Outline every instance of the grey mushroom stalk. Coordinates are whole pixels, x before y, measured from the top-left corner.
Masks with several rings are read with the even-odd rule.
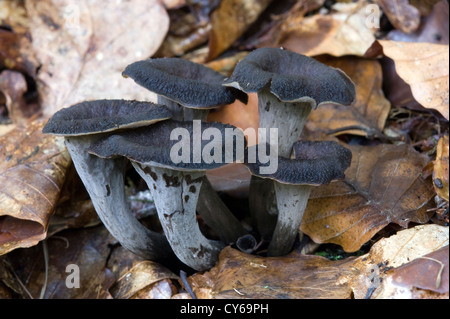
[[[287,254],[292,249],[295,238],[297,235],[310,194],[312,187],[330,183],[331,181],[344,178],[344,172],[350,166],[352,156],[351,151],[334,141],[299,141],[294,144],[294,158],[290,158],[278,157],[278,169],[276,173],[272,174],[261,174],[260,169],[262,165],[259,163],[245,163],[253,175],[274,181],[274,186],[277,199],[277,208],[279,213],[277,223],[267,252],[268,256],[278,256]]]
[[[89,148],[89,152],[103,158],[126,157],[131,160],[135,168],[146,182],[153,196],[160,221],[167,238],[173,250],[179,259],[187,265],[196,270],[205,270],[213,266],[218,259],[218,254],[225,245],[221,242],[208,239],[201,232],[196,217],[196,207],[204,175],[206,170],[220,167],[226,163],[226,150],[235,150],[235,140],[230,141],[223,139],[225,129],[236,129],[230,126],[219,123],[203,123],[201,129],[203,133],[208,130],[218,132],[221,138],[207,142],[203,140],[200,149],[205,157],[220,154],[218,160],[209,161],[203,157],[197,162],[191,161],[195,154],[191,151],[196,147],[193,143],[194,139],[194,124],[190,122],[184,122],[169,120],[148,127],[115,134],[100,140]],[[176,141],[170,138],[171,132],[181,129],[188,133],[184,136],[187,140]],[[180,157],[187,156],[186,161],[174,159],[174,151],[180,144],[184,147],[180,150],[187,152]],[[235,139],[244,140],[243,134]],[[234,152],[230,157],[235,158]],[[212,144],[214,146],[207,151]],[[177,150],[176,155],[180,155]]]
[[[150,91],[157,94],[158,103],[167,106],[171,111],[173,115],[172,119],[181,121],[206,120],[211,109],[215,109],[232,103],[237,99],[246,104],[248,99],[246,94],[237,89],[222,86],[225,76],[203,65],[187,60],[179,58],[152,58],[135,62],[127,66],[121,75],[131,78],[138,84]],[[197,210],[206,223],[214,230],[222,241],[226,243],[232,243],[247,232],[239,221],[222,201],[211,185],[208,179],[204,175]]]
[[[342,71],[323,64],[312,58],[282,49],[272,48],[262,48],[254,51],[237,64],[231,76],[224,82],[225,86],[237,88],[247,93],[256,92],[258,96],[259,120],[259,126],[268,132],[275,127],[278,131],[278,140],[274,142],[269,140],[269,135],[257,136],[262,147],[269,142],[271,147],[276,147],[281,158],[291,159],[293,145],[300,137],[308,116],[312,110],[324,103],[351,104],[355,98],[355,86],[349,77]],[[275,216],[270,215],[278,213],[277,228],[281,227],[281,222],[291,219],[286,215],[286,210],[279,208],[285,205],[285,200],[294,197],[301,197],[296,203],[303,203],[305,198],[309,198],[308,188],[297,194],[300,188],[292,189],[265,180],[255,173],[252,177],[249,199],[250,209],[258,230],[265,236],[270,235],[273,229],[270,222],[275,220]],[[287,249],[271,249],[279,253]],[[303,207],[296,207],[301,211]]]
[[[124,172],[127,161],[125,158],[105,159],[90,154],[86,151],[93,143],[114,131],[149,125],[170,118],[171,114],[166,107],[147,102],[142,102],[119,100],[99,100],[80,103],[56,112],[49,120],[42,132],[65,137],[65,143],[70,154],[76,170],[89,194],[97,214],[112,236],[118,240],[120,244],[137,255],[150,260],[163,261],[174,260],[175,256],[164,235],[148,229],[137,220],[130,210],[126,201],[124,186]]]

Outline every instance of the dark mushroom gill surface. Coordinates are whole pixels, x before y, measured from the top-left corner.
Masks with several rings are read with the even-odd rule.
[[[172,114],[166,107],[149,102],[145,102],[124,100],[96,100],[82,102],[60,110],[51,117],[43,129],[43,133],[67,136],[94,134],[108,132],[124,128],[129,128],[142,126],[151,124],[157,121],[170,118]]]
[[[165,97],[182,105],[187,107],[200,108],[212,108],[220,105],[231,104],[237,98],[247,104],[247,96],[235,89],[222,86],[225,76],[205,66],[180,58],[158,58],[156,59],[149,59],[135,62],[127,66],[123,72],[123,76],[132,78],[138,84],[152,92]]]
[[[286,50],[274,48],[261,48],[252,52],[244,59],[238,63],[232,75],[223,83],[228,86],[234,86],[233,83],[238,83],[240,88],[247,93],[254,92],[258,92],[263,89],[266,85],[270,85],[270,91],[282,101],[295,101],[303,99],[306,97],[315,101],[316,105],[327,102],[332,102],[347,105],[352,103],[355,95],[355,88],[352,82],[345,73],[338,69],[326,65],[312,58]]]
[[[216,132],[220,132],[220,140],[215,141],[222,152],[219,160],[210,163],[206,162],[202,155],[198,163],[194,162],[193,153],[196,149],[203,153],[204,148],[215,139],[201,139],[196,133],[195,122],[183,122],[172,120],[167,120],[152,125],[148,127],[139,128],[114,134],[100,139],[89,148],[89,152],[103,158],[111,158],[117,156],[124,156],[136,162],[144,164],[151,164],[157,166],[171,168],[176,168],[180,170],[196,171],[218,168],[230,162],[230,160],[226,158],[227,150],[232,150],[232,158],[236,161],[236,152],[239,139],[243,142],[242,146],[245,147],[245,140],[242,131],[238,130],[236,135],[231,140],[226,138],[225,129],[236,130],[234,126],[213,122],[204,122],[197,124],[202,126],[200,134],[208,129],[217,129]],[[178,138],[171,139],[171,133],[178,129],[182,129],[189,134],[189,145],[187,145],[190,153],[189,161],[185,162],[174,163],[171,157],[171,149],[182,140]]]
[[[350,166],[352,155],[350,150],[333,141],[299,141],[294,144],[295,159],[290,159],[283,157],[278,157],[278,168],[276,172],[272,174],[260,174],[260,167],[266,166],[258,161],[254,163],[250,163],[247,156],[245,163],[253,175],[274,180],[280,183],[289,184],[321,185],[330,183],[332,180],[336,180],[344,178],[344,170]],[[258,145],[254,148],[257,152]],[[270,147],[266,145],[266,151]]]

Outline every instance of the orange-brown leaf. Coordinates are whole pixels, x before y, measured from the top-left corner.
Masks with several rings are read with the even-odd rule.
[[[38,120],[24,126],[19,126],[14,130],[0,137],[0,255],[19,247],[28,247],[34,245],[39,241],[45,238],[49,219],[52,214],[65,178],[65,172],[71,162],[62,139],[42,134],[43,121]]]
[[[429,201],[434,195],[431,183],[421,177],[422,169],[427,163],[428,159],[406,144],[398,145],[382,144],[374,147],[362,146],[348,146],[352,152],[352,164],[346,172],[345,180],[333,183],[313,190],[302,221],[301,230],[311,237],[317,243],[333,243],[341,245],[345,251],[351,252],[357,250],[380,230],[390,223],[396,223],[403,227],[407,226],[409,222],[424,223],[429,220],[430,215],[427,211]]]
[[[448,121],[449,117],[449,45],[425,43],[413,43],[383,40],[378,42],[382,45],[384,54],[394,61],[397,73],[406,83],[410,85],[413,96],[424,107],[438,110]]]

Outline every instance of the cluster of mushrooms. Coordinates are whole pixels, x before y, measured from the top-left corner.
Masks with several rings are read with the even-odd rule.
[[[252,52],[238,64],[229,78],[205,66],[179,58],[156,58],[139,61],[127,66],[122,75],[158,95],[157,103],[122,100],[104,100],[86,101],[58,111],[48,121],[42,132],[65,137],[65,143],[78,173],[102,222],[121,245],[143,258],[163,262],[178,260],[199,272],[213,267],[220,252],[226,246],[249,233],[224,204],[207,180],[205,172],[229,163],[229,158],[225,159],[226,150],[235,148],[239,139],[245,139],[243,132],[228,124],[206,121],[208,111],[232,103],[237,99],[247,104],[247,93],[257,92],[258,98],[260,128],[278,128],[278,139],[274,146],[278,155],[278,168],[275,173],[262,174],[260,168],[265,165],[258,161],[249,161],[247,155],[240,159],[235,151],[233,161],[243,162],[252,174],[250,194],[261,205],[254,205],[252,214],[256,227],[263,229],[268,207],[274,208],[277,218],[267,253],[270,257],[284,255],[292,249],[312,187],[343,178],[345,170],[351,163],[351,152],[335,141],[298,141],[309,112],[324,103],[351,104],[355,97],[355,88],[352,82],[342,71],[327,66],[311,58],[282,49],[262,48]],[[125,194],[124,175],[129,162],[145,181],[152,195],[164,234],[149,230],[135,218],[128,205]],[[192,145],[193,138],[199,128],[202,133],[211,128],[224,132],[228,127],[241,133],[228,140],[222,135],[215,145],[221,148],[219,161],[206,161],[196,153],[207,147],[207,141],[201,140],[201,145]],[[190,145],[185,145],[190,152],[190,161],[174,162],[171,150],[178,141],[172,137],[173,132],[181,128],[189,134]],[[196,217],[197,212],[215,232],[220,240],[207,239],[201,232]],[[265,189],[272,196],[266,196],[260,189]],[[262,147],[261,143],[245,149]]]

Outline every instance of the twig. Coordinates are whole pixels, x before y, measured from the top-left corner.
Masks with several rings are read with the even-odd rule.
[[[48,252],[47,241],[45,240],[42,241],[44,260],[44,267],[45,277],[43,286],[42,286],[40,294],[39,299],[44,299],[45,294],[47,286],[48,276]]]
[[[180,278],[187,292],[188,292],[192,299],[197,299],[197,298],[188,281],[187,280],[187,275],[185,271],[181,270],[180,271]]]
[[[436,259],[429,257],[423,256],[421,257],[417,257],[420,258],[430,260],[438,263],[439,265],[440,263],[440,269],[437,276],[436,281],[436,289],[438,289],[441,283],[442,273],[444,269],[445,265],[440,261]]]

